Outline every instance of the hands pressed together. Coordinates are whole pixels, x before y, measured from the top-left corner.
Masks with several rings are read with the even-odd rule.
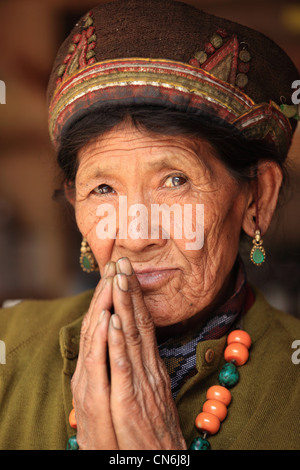
[[[147,449],[170,450],[185,450],[186,446],[180,427],[176,408],[172,397],[169,376],[158,352],[154,324],[145,304],[139,282],[127,258],[121,258],[117,263],[109,262],[95,292],[88,311],[83,321],[80,342],[80,349],[77,367],[71,382],[77,425],[77,440],[80,449],[139,450]]]

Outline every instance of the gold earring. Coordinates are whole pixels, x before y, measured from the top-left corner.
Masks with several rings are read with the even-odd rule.
[[[250,258],[253,263],[257,266],[260,266],[265,261],[266,257],[265,249],[264,249],[263,245],[263,241],[261,237],[261,233],[259,229],[258,228],[255,232],[255,237],[252,241],[253,245],[252,249],[250,253]]]
[[[80,251],[81,252],[80,259],[80,265],[83,271],[89,273],[90,273],[99,269],[98,268],[96,260],[86,239],[84,238],[83,238]]]

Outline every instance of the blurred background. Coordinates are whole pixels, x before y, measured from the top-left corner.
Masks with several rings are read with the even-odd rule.
[[[81,15],[101,1],[67,0],[0,0],[0,79],[6,83],[6,104],[0,104],[0,304],[7,299],[34,298],[50,298],[72,295],[94,286],[98,276],[84,274],[79,267],[79,254],[81,239],[69,211],[60,203],[53,200],[52,196],[59,183],[54,154],[48,138],[46,99],[46,89],[49,75],[57,49]],[[268,260],[261,268],[255,268],[249,260],[250,245],[241,248],[250,280],[264,292],[271,304],[293,315],[300,317],[300,132],[298,126],[289,158],[290,181],[270,230],[264,240]],[[206,11],[241,23],[259,30],[277,42],[290,56],[300,71],[300,4],[291,0],[189,0],[185,1]]]

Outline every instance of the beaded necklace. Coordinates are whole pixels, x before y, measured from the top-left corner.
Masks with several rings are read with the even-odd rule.
[[[225,364],[222,368],[218,378],[219,384],[211,387],[207,390],[206,397],[207,399],[203,405],[202,411],[196,416],[195,425],[198,430],[203,433],[203,437],[197,437],[191,442],[190,450],[210,450],[210,444],[206,437],[208,435],[215,435],[219,430],[222,422],[227,417],[227,408],[231,401],[231,395],[229,388],[233,387],[239,380],[239,373],[237,367],[244,365],[248,361],[249,355],[249,349],[251,345],[251,339],[248,333],[242,330],[234,330],[228,335],[227,342],[227,346],[224,352]]]
[[[79,445],[78,447],[77,439],[76,435],[74,435],[70,437],[67,444],[66,450],[79,450]],[[74,404],[74,400],[72,398],[72,405],[73,407],[69,415],[69,423],[72,428],[76,430],[77,428],[77,424],[75,414]]]
[[[222,422],[227,417],[227,408],[231,401],[231,392],[228,390],[239,382],[239,373],[237,367],[244,365],[248,361],[249,355],[249,349],[251,345],[251,339],[249,334],[242,330],[234,330],[228,335],[227,342],[227,346],[224,352],[225,364],[222,368],[218,378],[220,385],[215,385],[209,388],[206,395],[207,399],[204,404],[201,412],[196,416],[195,425],[198,430],[203,433],[203,437],[196,437],[192,442],[189,450],[210,450],[210,444],[206,437],[208,435],[215,435],[219,430]],[[78,450],[79,448],[75,434],[68,439],[67,450]],[[75,416],[74,402],[72,401],[73,408],[70,413],[69,418],[69,423],[72,428],[77,429],[76,417]]]

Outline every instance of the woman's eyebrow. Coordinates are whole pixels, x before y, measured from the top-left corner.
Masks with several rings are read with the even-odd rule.
[[[120,169],[117,164],[108,168],[100,168],[98,167],[94,169],[90,168],[85,171],[83,175],[85,179],[94,180],[105,178],[113,178],[121,176]],[[145,161],[145,168],[151,171],[156,171],[174,167],[174,162],[167,160],[164,159],[156,161]]]
[[[179,161],[171,158],[167,159],[160,159],[155,161],[149,162],[149,165],[147,165],[153,169],[160,169],[171,168],[177,163],[178,165]]]
[[[96,168],[89,168],[84,171],[80,174],[80,179],[87,181],[92,183],[95,179],[96,180],[107,178],[112,178],[116,175],[115,174],[110,167],[110,169],[102,169],[98,167]]]
[[[186,171],[190,170],[196,166],[203,170],[209,170],[208,166],[203,160],[200,156],[195,155],[190,158],[185,157],[185,158],[176,157],[175,155],[169,157],[163,158],[149,163],[150,168],[155,170],[172,169],[177,169],[182,171]]]

